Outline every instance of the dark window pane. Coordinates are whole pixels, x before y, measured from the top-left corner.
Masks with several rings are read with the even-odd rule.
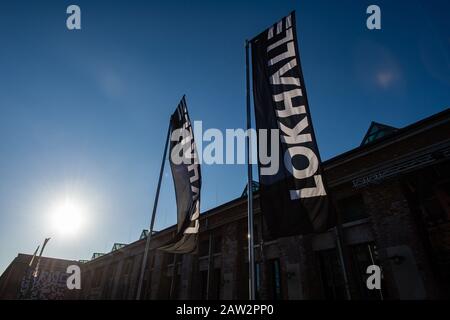
[[[208,273],[206,270],[200,272],[201,292],[201,298],[202,300],[206,300],[207,298],[207,283]]]
[[[214,300],[216,300],[220,299],[221,283],[221,270],[220,268],[216,268],[215,270],[214,268],[213,278],[213,282],[211,290],[210,298]]]
[[[268,260],[266,265],[267,267],[267,281],[269,297],[272,300],[278,300],[283,299],[282,292],[282,285],[281,272],[280,263],[279,259],[271,259],[273,260]]]
[[[199,244],[199,255],[200,257],[204,256],[208,256],[209,252],[209,239],[204,239],[206,240],[201,240]]]
[[[214,239],[213,252],[216,253],[220,253],[222,250],[222,238],[219,234],[218,236],[215,236]]]
[[[329,250],[317,251],[317,256],[319,261],[320,269],[320,273],[324,295],[326,299],[334,300],[335,299],[342,300],[346,298],[345,287],[341,265],[338,259],[337,253],[335,249]]]
[[[272,264],[273,269],[274,281],[274,299],[278,300],[281,299],[282,299],[281,282],[281,276],[280,263],[278,259],[274,260],[273,261],[273,266]]]

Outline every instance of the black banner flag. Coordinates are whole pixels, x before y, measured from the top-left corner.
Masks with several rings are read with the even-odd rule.
[[[200,166],[196,146],[194,139],[193,130],[188,113],[185,97],[183,97],[176,110],[171,116],[170,151],[169,155],[172,174],[175,188],[177,207],[177,233],[174,239],[168,244],[159,249],[174,253],[190,253],[196,250],[199,227],[201,177]]]
[[[51,238],[45,238],[41,249],[40,252],[38,259],[33,275],[35,277],[39,276],[38,275],[40,263],[43,252],[48,242]],[[34,257],[33,258],[34,260]],[[31,266],[31,263],[30,264]]]
[[[334,215],[330,213],[330,206],[326,188],[323,179],[320,157],[311,120],[304,81],[299,58],[295,22],[295,11],[260,34],[251,41],[253,78],[253,88],[256,124],[259,133],[261,129],[279,129],[279,150],[272,150],[267,140],[267,152],[278,152],[279,168],[274,173],[258,159],[260,182],[260,195],[261,207],[265,223],[265,239],[324,231],[334,223]],[[260,133],[257,139],[262,139]]]

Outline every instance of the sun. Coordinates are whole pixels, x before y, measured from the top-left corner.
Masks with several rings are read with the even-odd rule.
[[[52,206],[50,212],[50,217],[53,230],[59,234],[65,236],[75,236],[79,234],[82,230],[85,221],[86,213],[86,207],[83,202],[74,197],[66,196],[65,197],[55,202]]]

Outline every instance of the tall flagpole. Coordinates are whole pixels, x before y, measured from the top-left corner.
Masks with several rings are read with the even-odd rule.
[[[164,168],[165,160],[166,158],[171,126],[171,125],[169,122],[169,125],[163,155],[161,165],[159,178],[154,201],[153,209],[150,226],[146,240],[146,244],[142,262],[141,267],[139,280],[136,298],[136,300],[140,300],[145,269],[147,261],[149,247],[153,232],[154,225],[156,212],[158,203],[161,184]]]
[[[339,222],[339,224],[334,228],[336,239],[336,245],[339,257],[340,262],[342,267],[342,272],[345,288],[347,300],[351,300],[351,293],[348,275],[347,263],[344,255],[344,251],[343,247],[344,243],[343,238],[343,232],[342,227]]]
[[[246,54],[246,100],[247,122],[247,154],[248,176],[247,190],[248,202],[248,250],[249,272],[249,300],[255,300],[255,266],[254,255],[253,222],[253,189],[252,166],[250,161],[251,157],[251,146],[250,148],[251,140],[250,132],[251,126],[250,99],[250,86],[249,63],[249,42],[247,39],[245,44]]]

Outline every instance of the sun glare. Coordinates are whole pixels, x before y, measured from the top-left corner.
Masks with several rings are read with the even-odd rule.
[[[61,235],[68,236],[74,236],[80,233],[83,226],[86,213],[86,208],[83,203],[79,200],[71,197],[66,197],[56,202],[55,202],[51,209],[51,221],[53,230]]]

